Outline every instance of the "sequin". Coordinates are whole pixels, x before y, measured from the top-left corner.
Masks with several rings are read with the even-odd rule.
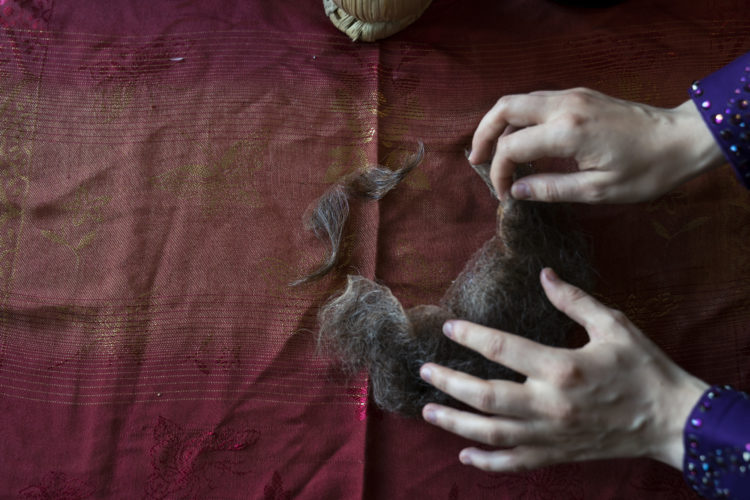
[[[706,100],[701,103],[701,107],[704,109],[709,109],[711,105],[711,104],[709,100]]]
[[[712,118],[713,122],[716,124],[720,124],[723,122],[723,118],[724,119],[722,114],[715,114]]]
[[[691,85],[692,90],[695,91],[699,90],[700,81],[699,80],[695,80]]]
[[[694,90],[694,95],[698,97],[702,96],[703,94],[703,90],[699,88],[696,90]]]
[[[750,462],[750,452],[748,451],[744,451],[742,455],[743,460],[747,462]]]
[[[702,423],[702,420],[698,418],[695,418],[691,419],[691,425],[696,428],[701,427]]]
[[[747,109],[750,104],[750,101],[749,101],[745,99],[739,101],[738,105],[740,109]]]
[[[732,114],[730,117],[731,122],[736,125],[740,123],[742,121],[742,117],[739,113],[735,113],[736,114]]]
[[[746,451],[750,451],[750,442],[749,442],[745,444],[745,449]]]
[[[739,150],[737,146],[737,145],[732,144],[729,148],[732,153],[737,154],[738,154]]]
[[[740,94],[741,92],[742,91],[738,88],[736,88],[735,90],[734,88],[734,93],[736,94]]]
[[[708,471],[710,468],[709,464],[708,463],[704,463],[702,464],[702,468],[704,471]]]
[[[733,136],[732,132],[728,129],[722,129],[719,133],[720,137],[725,140],[730,140]],[[707,409],[711,408],[710,407],[710,401],[706,401],[702,403],[702,408]]]

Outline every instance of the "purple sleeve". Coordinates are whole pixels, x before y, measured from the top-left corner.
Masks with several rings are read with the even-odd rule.
[[[699,494],[710,499],[737,498],[750,498],[750,399],[746,393],[735,390],[728,386],[713,386],[704,393],[692,411],[686,423],[684,437],[685,453],[683,471],[686,481]]]
[[[721,69],[699,81],[694,82],[689,91],[690,95],[727,159],[734,169],[739,180],[746,188],[750,188],[750,51]]]

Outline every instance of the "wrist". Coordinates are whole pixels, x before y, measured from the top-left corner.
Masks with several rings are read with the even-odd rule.
[[[683,371],[679,377],[679,382],[676,387],[663,387],[665,396],[658,406],[656,421],[657,438],[652,449],[648,452],[650,457],[672,466],[681,471],[685,452],[684,441],[684,433],[687,420],[693,409],[709,386],[701,380]]]
[[[671,110],[673,117],[673,129],[678,135],[677,146],[685,154],[684,163],[683,182],[722,165],[727,163],[721,149],[692,100],[688,100],[679,106]]]

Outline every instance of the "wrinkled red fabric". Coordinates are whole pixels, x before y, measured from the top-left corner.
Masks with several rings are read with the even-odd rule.
[[[478,120],[502,94],[585,85],[621,98],[669,107],[685,101],[688,84],[749,50],[750,26],[740,1],[712,2],[629,1],[604,9],[575,8],[543,0],[436,0],[417,22],[392,38],[371,44],[352,43],[328,21],[319,2],[204,1],[200,2],[4,0],[0,4],[0,423],[0,496],[11,498],[510,498],[693,498],[678,472],[649,460],[622,460],[563,465],[519,474],[490,474],[459,465],[456,454],[467,442],[424,423],[382,413],[369,403],[365,375],[348,378],[315,348],[316,312],[322,301],[340,286],[347,270],[383,280],[407,305],[435,302],[472,253],[493,232],[495,203],[463,157]],[[750,196],[724,167],[649,204],[575,209],[592,242],[601,300],[622,310],[677,362],[706,381],[750,388],[748,305],[750,298]],[[428,149],[424,163],[381,203],[354,206],[348,252],[339,273],[317,285],[290,289],[286,283],[314,267],[326,251],[300,224],[305,207],[340,176],[369,163],[397,164],[422,140]]]

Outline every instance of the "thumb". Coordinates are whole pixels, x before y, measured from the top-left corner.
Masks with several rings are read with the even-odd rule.
[[[585,328],[589,335],[593,339],[607,336],[607,331],[600,326],[607,325],[612,318],[614,311],[604,305],[580,289],[560,279],[551,268],[544,268],[541,273],[541,283],[549,300],[555,307],[577,323]]]
[[[558,174],[535,174],[524,177],[516,181],[511,188],[511,193],[514,198],[548,202],[572,202],[599,203],[604,201],[604,193],[601,188],[604,172],[587,170],[578,172]]]

